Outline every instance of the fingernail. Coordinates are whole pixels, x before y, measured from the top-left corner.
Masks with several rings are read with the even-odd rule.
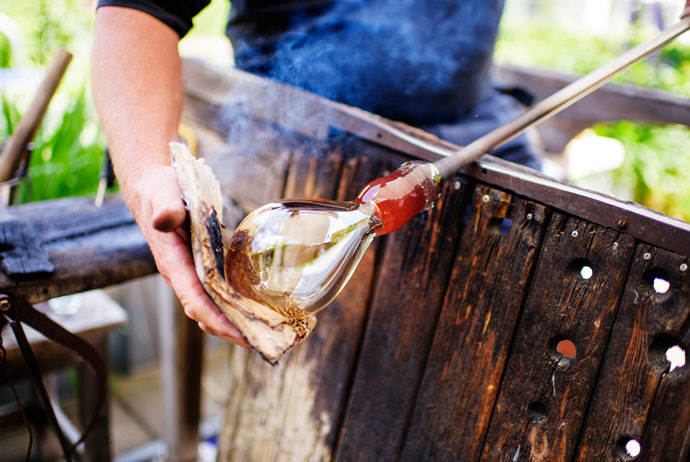
[[[690,16],[690,6],[689,6],[685,8],[681,14],[681,18],[685,18],[689,16]]]

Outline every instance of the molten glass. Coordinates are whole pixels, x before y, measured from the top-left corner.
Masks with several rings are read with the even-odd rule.
[[[337,296],[349,279],[375,235],[382,235],[397,230],[414,216],[430,207],[440,194],[440,176],[432,163],[408,162],[390,175],[370,183],[353,202],[293,199],[270,203],[249,214],[236,229],[226,254],[225,263],[226,279],[240,295],[254,300],[292,319],[300,319],[320,311]]]

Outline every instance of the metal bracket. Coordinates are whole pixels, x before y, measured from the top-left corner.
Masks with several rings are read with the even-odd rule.
[[[36,309],[24,298],[19,296],[0,294],[0,315],[9,319],[9,324],[17,340],[18,345],[26,361],[44,409],[55,430],[61,445],[65,459],[69,462],[77,446],[83,442],[95,424],[105,400],[107,378],[104,364],[98,353],[92,345],[67,330]],[[26,323],[48,338],[80,355],[92,368],[98,379],[98,397],[96,409],[86,425],[82,434],[78,441],[72,445],[61,430],[47,392],[44,385],[42,375],[36,359],[22,327],[21,322]]]

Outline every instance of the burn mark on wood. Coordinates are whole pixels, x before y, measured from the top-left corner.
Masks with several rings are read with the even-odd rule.
[[[54,267],[45,251],[41,247],[41,241],[36,233],[26,222],[11,218],[0,219],[0,256],[2,260],[1,266],[6,274],[14,279],[44,276],[53,272]]]
[[[219,274],[225,279],[224,253],[221,226],[215,208],[213,208],[209,214],[205,224],[209,234],[211,247],[216,263],[216,268]]]
[[[155,272],[156,268],[148,246],[134,220],[121,199],[114,198],[107,200],[101,208],[96,208],[88,198],[69,198],[16,206],[9,209],[13,218],[24,223],[32,230],[29,235],[35,235],[30,241],[45,253],[54,267],[52,272],[35,273],[30,277],[11,277],[4,272],[0,272],[0,286],[27,298],[30,303],[35,303],[59,296],[111,285]],[[98,223],[109,223],[105,230],[99,228]]]

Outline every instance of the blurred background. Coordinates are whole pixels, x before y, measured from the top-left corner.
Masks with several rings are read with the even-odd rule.
[[[29,171],[15,199],[19,203],[60,197],[96,194],[105,143],[91,100],[89,84],[89,61],[94,2],[85,0],[3,0],[0,15],[0,143],[10,135],[29,104],[56,49],[62,45],[75,56],[34,141]],[[575,75],[587,73],[676,21],[684,2],[676,0],[507,0],[495,56],[496,63],[552,70]],[[544,171],[572,183],[636,202],[676,218],[690,222],[690,129],[683,125],[651,125],[624,121],[594,125],[576,137],[561,153],[549,153]],[[159,399],[157,295],[162,281],[153,277],[108,290],[108,295],[128,312],[127,325],[110,336],[112,375],[114,449],[120,460],[144,460],[162,452],[160,445],[164,416]],[[690,33],[615,79],[616,83],[666,91],[681,98],[690,99]],[[229,6],[228,0],[214,0],[195,20],[195,28],[180,44],[181,54],[201,57],[222,66],[232,65],[231,49],[223,34]],[[208,447],[199,454],[213,460],[213,434],[219,428],[226,391],[223,386],[228,346],[209,338],[207,342],[202,419],[207,425]],[[74,398],[74,372],[68,370],[56,379],[61,401],[69,414]],[[15,437],[18,457],[23,457],[26,442],[20,426],[9,432],[0,428],[0,446]],[[0,407],[14,403],[6,390],[0,390]],[[15,453],[1,452],[0,460],[13,460]]]

